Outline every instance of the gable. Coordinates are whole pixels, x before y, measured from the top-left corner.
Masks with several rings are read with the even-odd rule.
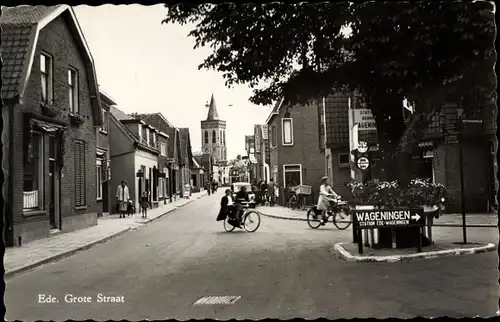
[[[40,31],[58,17],[64,17],[68,27],[80,47],[85,64],[88,78],[94,122],[94,126],[102,126],[102,120],[100,96],[95,70],[94,61],[72,8],[67,5],[59,5],[51,7],[41,6],[21,6],[3,9],[0,19],[0,25],[2,29],[2,42],[0,52],[2,56],[3,64],[7,72],[2,71],[2,83],[8,86],[2,86],[2,97],[22,104],[27,85],[31,74],[35,52],[39,39]],[[4,30],[8,31],[5,35]]]

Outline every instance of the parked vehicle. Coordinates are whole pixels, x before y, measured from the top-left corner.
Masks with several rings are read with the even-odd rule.
[[[233,183],[231,189],[233,192],[233,198],[236,198],[236,194],[239,190],[240,192],[241,187],[245,186],[248,195],[249,205],[250,208],[255,208],[256,206],[255,194],[253,193],[251,188],[251,184],[247,182],[236,182],[238,183]]]

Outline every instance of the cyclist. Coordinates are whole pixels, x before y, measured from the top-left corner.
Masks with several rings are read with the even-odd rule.
[[[341,197],[336,193],[332,189],[328,182],[328,178],[329,177],[325,176],[321,179],[322,183],[320,189],[317,207],[317,211],[321,211],[322,216],[321,220],[321,224],[323,224],[327,221],[326,212],[330,207],[334,206]]]
[[[236,211],[235,212],[235,216],[237,220],[238,224],[241,220],[241,216],[243,212],[243,209],[242,202],[249,202],[249,197],[245,187],[244,184],[236,194],[234,203]]]

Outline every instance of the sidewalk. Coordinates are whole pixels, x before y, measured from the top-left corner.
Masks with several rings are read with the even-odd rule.
[[[292,210],[289,208],[278,206],[268,207],[270,206],[259,206],[257,209],[264,215],[270,217],[289,220],[296,220],[307,221],[307,210]],[[479,214],[466,214],[466,225],[477,225],[487,227],[496,227],[498,224],[498,213],[483,213]],[[439,219],[434,219],[434,226],[449,225],[462,225],[462,214],[442,214]]]
[[[10,247],[5,249],[4,263],[5,277],[7,277],[62,258],[70,256],[75,253],[82,250],[88,249],[97,244],[102,243],[155,220],[185,205],[206,195],[205,191],[193,194],[190,199],[181,199],[165,205],[161,203],[158,208],[148,210],[148,218],[144,219],[137,213],[130,217],[123,218],[119,218],[119,215],[109,215],[98,218],[98,224],[95,226],[71,232],[59,234],[55,236],[41,239],[28,243],[20,247]]]

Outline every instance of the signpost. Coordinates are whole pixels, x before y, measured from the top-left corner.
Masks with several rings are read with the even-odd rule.
[[[376,130],[376,122],[371,110],[369,109],[353,109],[353,122],[354,124],[358,124],[359,128],[357,129],[360,131],[371,131]]]
[[[364,157],[362,157],[358,159],[357,164],[358,168],[360,168],[362,170],[366,170],[369,166],[370,163],[369,162],[368,158]]]
[[[462,128],[462,124],[463,122],[460,111],[456,123],[452,123],[444,125],[444,138],[445,144],[458,144],[459,154],[460,181],[461,193],[462,222],[463,234],[463,244],[467,244],[466,222],[465,205],[464,179],[463,168],[463,151],[461,142],[460,137],[460,131]],[[458,124],[458,129],[456,128]]]
[[[423,209],[416,209],[403,208],[399,209],[367,210],[352,210],[353,222],[353,229],[359,231],[358,235],[358,250],[361,255],[363,252],[363,246],[361,230],[364,229],[387,228],[392,228],[423,227],[425,223],[423,213]],[[420,230],[419,232],[419,242],[417,248],[417,252],[422,252],[422,240]]]

